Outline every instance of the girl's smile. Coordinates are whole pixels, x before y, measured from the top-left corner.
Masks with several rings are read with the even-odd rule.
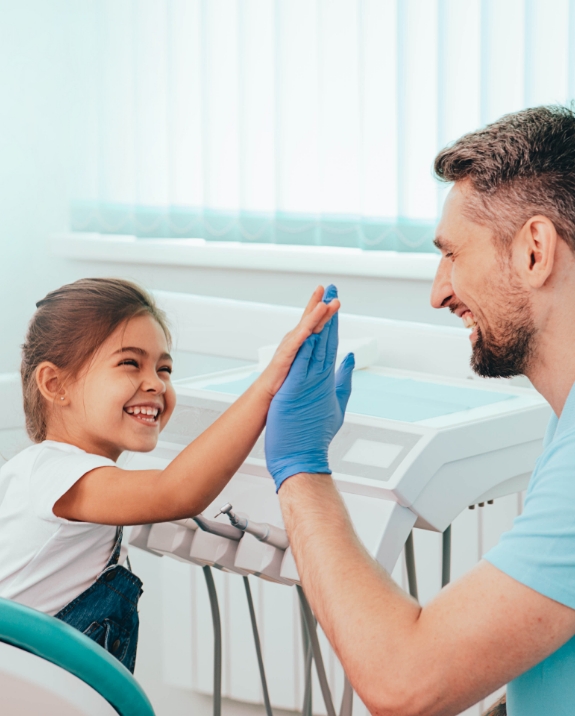
[[[77,379],[69,382],[63,377],[64,391],[61,400],[53,401],[47,438],[74,444],[90,453],[100,454],[115,460],[125,451],[148,452],[155,448],[160,433],[172,414],[175,404],[175,392],[171,382],[172,362],[164,330],[153,317],[143,314],[118,327],[103,344]]]
[[[148,425],[155,426],[158,424],[157,419],[162,410],[162,406],[148,403],[146,404],[142,404],[127,406],[123,409],[126,413],[138,421]]]

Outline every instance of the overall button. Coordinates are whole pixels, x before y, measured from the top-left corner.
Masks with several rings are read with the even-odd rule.
[[[105,581],[113,581],[116,575],[116,570],[114,569],[105,573],[104,577]]]
[[[116,653],[118,650],[121,644],[121,643],[120,639],[116,639],[113,643],[111,649],[112,653]]]

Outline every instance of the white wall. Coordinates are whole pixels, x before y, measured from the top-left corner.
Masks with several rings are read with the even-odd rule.
[[[0,372],[16,370],[19,362],[19,348],[36,301],[50,289],[87,275],[121,275],[139,280],[149,287],[301,306],[316,283],[331,281],[330,276],[135,266],[129,268],[112,262],[99,264],[68,261],[50,256],[45,246],[49,233],[67,230],[69,200],[76,196],[81,164],[96,140],[94,129],[94,61],[95,3],[104,0],[0,0],[0,299],[1,311]],[[376,280],[349,277],[337,279],[346,312],[460,325],[446,312],[433,312],[428,304],[429,282]],[[209,700],[162,687],[157,659],[161,625],[150,620],[143,624],[141,658],[138,674],[160,714],[209,713]],[[142,614],[158,613],[159,585],[149,580],[143,600]],[[144,559],[136,559],[145,579],[148,567]],[[227,704],[227,713],[239,713],[243,706]],[[245,708],[244,713],[261,712]]]
[[[78,130],[79,109],[87,106],[90,89],[81,81],[88,61],[91,30],[88,23],[93,3],[85,0],[24,0],[17,2],[0,0],[0,294],[2,338],[0,345],[0,370],[10,370],[16,366],[25,323],[33,310],[35,300],[58,281],[60,262],[50,260],[43,249],[46,232],[67,227],[68,200],[75,161],[82,149],[83,134]]]
[[[129,269],[119,264],[92,264],[52,258],[44,245],[50,232],[68,230],[68,210],[70,199],[78,196],[82,164],[92,152],[96,140],[94,107],[96,100],[94,63],[95,3],[101,0],[0,0],[0,292],[2,339],[0,346],[0,371],[16,369],[25,326],[34,309],[34,303],[49,290],[65,282],[87,275],[122,275],[138,279],[150,287],[301,306],[317,282],[329,282],[332,277],[293,274],[134,266]],[[458,324],[451,316],[431,309],[428,304],[429,282],[383,280],[342,277],[337,280],[346,311],[414,320]]]

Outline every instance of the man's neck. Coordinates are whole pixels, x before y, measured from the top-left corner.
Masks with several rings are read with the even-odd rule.
[[[557,244],[553,272],[544,285],[534,293],[532,306],[538,331],[535,339],[536,347],[526,374],[536,389],[549,403],[557,416],[560,416],[575,380],[575,302],[575,254],[566,242],[559,240]]]
[[[535,388],[549,403],[557,416],[561,415],[566,401],[575,381],[575,331],[564,331],[570,333],[568,337],[555,331],[546,332],[539,343],[538,348],[531,362],[531,367],[526,373]]]

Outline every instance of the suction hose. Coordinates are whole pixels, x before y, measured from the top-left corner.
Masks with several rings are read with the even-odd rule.
[[[265,708],[267,716],[273,716],[273,713],[270,701],[262,655],[261,646],[254,607],[250,584],[247,576],[244,576],[243,578],[251,621],[254,640],[262,687]]]
[[[214,674],[213,697],[213,716],[221,716],[222,671],[222,647],[221,624],[217,593],[211,568],[204,565],[203,569],[209,596],[212,617],[214,637]]]
[[[327,713],[327,716],[336,716],[331,694],[328,683],[320,647],[313,613],[301,586],[297,585],[296,587],[300,601],[301,608],[314,660],[316,665],[316,669],[321,690]]]

